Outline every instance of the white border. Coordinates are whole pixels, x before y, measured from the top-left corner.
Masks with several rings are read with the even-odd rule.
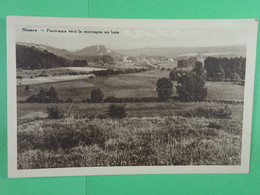
[[[8,127],[8,178],[25,177],[65,176],[94,175],[109,175],[132,174],[174,174],[201,173],[249,173],[251,127],[253,99],[254,80],[257,34],[258,21],[254,19],[194,19],[190,20],[184,19],[173,20],[169,19],[100,19],[74,18],[63,18],[41,17],[7,16],[7,75]],[[15,50],[16,38],[16,25],[25,25],[66,26],[85,27],[89,26],[94,27],[123,27],[127,28],[132,27],[139,28],[162,28],[167,27],[186,28],[236,28],[236,27],[249,29],[248,32],[246,71],[243,122],[242,147],[241,162],[241,166],[140,166],[118,167],[93,167],[71,168],[32,169],[30,170],[17,170],[17,121],[16,82],[16,54]]]

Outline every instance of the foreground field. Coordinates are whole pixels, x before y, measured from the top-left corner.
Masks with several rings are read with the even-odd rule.
[[[26,169],[64,167],[85,167],[108,166],[138,166],[161,165],[240,165],[242,121],[237,120],[217,119],[195,118],[186,118],[174,116],[172,117],[160,117],[130,118],[114,120],[112,119],[79,119],[69,118],[57,120],[51,120],[47,119],[21,123],[18,127],[18,169]]]
[[[144,103],[126,103],[125,106],[127,117],[156,117],[173,116],[177,113],[181,111],[186,111],[191,110],[198,107],[209,108],[220,108],[226,105],[229,107],[232,112],[231,118],[238,120],[243,120],[243,104],[227,104],[208,102],[188,102],[184,103],[178,102],[154,102],[148,103],[142,102]],[[93,117],[97,117],[100,115],[104,115],[108,110],[110,103],[66,103],[58,104],[24,103],[18,103],[17,108],[17,114],[18,122],[24,120],[33,120],[39,118],[46,118],[48,114],[47,113],[47,108],[56,106],[59,110],[67,116],[70,116],[76,118]]]

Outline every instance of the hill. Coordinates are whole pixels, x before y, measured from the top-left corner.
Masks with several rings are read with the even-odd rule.
[[[69,60],[62,57],[56,55],[50,52],[43,47],[28,46],[24,45],[16,44],[16,60],[17,68],[30,69],[39,69],[50,68],[61,67],[72,66],[72,62]]]
[[[121,54],[108,48],[107,46],[103,45],[95,45],[87,47],[84,48],[76,51],[70,51],[63,49],[61,49],[45,45],[28,43],[17,43],[17,45],[20,45],[33,48],[38,50],[41,51],[47,51],[56,55],[70,60],[81,59],[86,59],[87,57],[104,56],[109,55],[116,59],[121,58],[125,55],[123,54]]]
[[[92,46],[86,47],[82,49],[71,53],[72,55],[76,56],[85,57],[102,56],[109,55],[113,57],[114,59],[118,59],[123,57],[125,55],[123,55],[108,48],[107,46],[103,45],[96,45]]]

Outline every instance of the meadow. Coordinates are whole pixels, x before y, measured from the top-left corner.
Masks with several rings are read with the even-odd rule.
[[[17,97],[18,101],[24,101],[33,94],[37,94],[41,88],[47,88],[54,87],[58,94],[60,99],[65,100],[70,98],[76,101],[80,101],[84,99],[90,98],[90,93],[93,88],[100,88],[103,92],[106,97],[110,96],[121,97],[158,97],[155,89],[157,80],[162,77],[169,77],[169,71],[161,70],[151,70],[146,72],[127,74],[122,74],[114,76],[110,76],[97,78],[91,78],[75,80],[58,82],[46,83],[40,83],[36,85],[29,85],[29,89],[27,92],[25,89],[25,85],[17,85]],[[208,90],[207,100],[243,100],[244,94],[244,86],[236,85],[231,82],[206,82],[206,86]],[[177,96],[176,87],[175,89],[176,82],[173,82],[173,96]]]
[[[85,167],[108,166],[139,166],[162,165],[239,165],[241,161],[242,125],[243,117],[243,108],[244,86],[238,85],[231,82],[206,82],[208,93],[207,100],[203,102],[176,102],[172,100],[165,102],[127,102],[120,104],[125,106],[126,118],[120,119],[109,118],[106,114],[111,103],[82,103],[82,100],[90,98],[91,89],[100,88],[103,92],[105,97],[112,96],[122,98],[126,97],[137,98],[146,97],[157,98],[156,83],[159,78],[169,76],[169,70],[152,70],[144,72],[118,75],[48,83],[43,83],[17,86],[17,115],[18,121],[17,138],[17,152],[18,169],[50,168],[59,167]],[[63,100],[72,99],[72,103],[23,103],[27,98],[38,93],[41,88],[48,89],[53,86],[57,92],[59,99]],[[222,118],[199,116],[193,115],[188,117],[187,113],[193,113],[198,108],[221,109],[227,106],[230,110],[230,118]],[[47,108],[56,107],[65,115],[62,119],[48,119]],[[177,96],[175,86],[177,82],[173,82],[173,96]],[[223,103],[223,101],[233,100],[233,103]]]
[[[27,103],[19,103],[17,111],[18,122],[26,119],[26,120],[30,119],[32,120],[40,118],[46,118],[48,114],[47,113],[47,107],[56,107],[63,113],[67,116],[71,116],[75,118],[82,118],[89,117],[94,118],[107,113],[110,103],[61,103],[57,104],[51,103],[46,104],[36,103],[31,104]],[[182,102],[148,102],[146,103],[125,103],[125,109],[128,117],[136,117],[140,118],[145,117],[158,117],[173,116],[177,113],[181,111],[188,111],[194,109],[198,107],[213,108],[221,108],[228,104],[221,103],[199,102],[193,103],[195,102],[180,103]],[[242,113],[243,113],[243,104],[230,104],[228,105],[232,112],[231,118],[239,120],[243,119]]]
[[[24,124],[20,124],[18,128],[18,169],[52,168],[63,167],[87,167],[110,166],[139,166],[162,165],[239,165],[240,161],[242,122],[237,120],[196,118],[188,118],[174,116],[170,117],[160,117],[128,118],[115,120],[111,119],[78,119],[70,118],[55,120],[41,120],[28,122]],[[218,125],[211,127],[213,123]]]

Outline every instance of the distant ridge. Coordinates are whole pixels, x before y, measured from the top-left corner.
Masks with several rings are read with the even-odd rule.
[[[49,46],[39,44],[23,43],[17,43],[17,45],[21,45],[41,51],[48,52],[68,60],[75,60],[77,59],[82,60],[86,60],[90,57],[101,56],[109,55],[115,59],[115,61],[120,60],[128,56],[161,56],[173,58],[198,56],[201,57],[213,56],[218,57],[246,57],[246,46],[242,45],[233,46],[213,47],[172,47],[150,48],[141,48],[125,50],[113,50],[104,45],[97,45],[89,46],[79,50],[75,51],[70,51]]]
[[[87,47],[84,48],[79,50],[70,52],[70,51],[63,49],[56,48],[49,46],[37,44],[25,43],[17,43],[17,45],[23,45],[28,47],[32,47],[41,51],[47,51],[56,55],[70,60],[81,59],[86,59],[87,57],[100,56],[109,55],[115,58],[116,59],[121,58],[125,55],[123,54],[121,54],[110,49],[107,46],[103,45],[95,45]]]
[[[156,56],[175,57],[188,55],[192,56],[201,55],[211,56],[226,57],[246,57],[246,46],[242,45],[237,45],[239,46],[233,46],[213,47],[172,47],[152,48],[141,48],[126,50],[115,50],[119,53],[127,55],[136,56],[144,55],[151,56]]]

